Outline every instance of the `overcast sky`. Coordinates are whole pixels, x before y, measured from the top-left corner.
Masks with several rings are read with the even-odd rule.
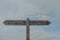
[[[30,18],[30,20],[48,20],[52,23],[50,25],[46,26],[30,26],[30,35],[31,33],[30,38],[32,40],[60,40],[60,0],[0,0],[0,40],[26,40],[26,26],[7,26],[3,24],[3,21],[6,20],[23,20],[21,19],[26,20],[26,18]]]

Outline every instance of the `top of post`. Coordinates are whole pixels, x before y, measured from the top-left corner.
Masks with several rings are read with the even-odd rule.
[[[29,20],[29,18],[26,19]]]

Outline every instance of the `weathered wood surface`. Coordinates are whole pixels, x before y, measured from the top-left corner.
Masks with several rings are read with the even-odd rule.
[[[3,24],[8,25],[26,25],[26,20],[7,20],[3,22],[5,23]],[[49,21],[45,20],[29,20],[29,25],[49,25],[51,23]]]

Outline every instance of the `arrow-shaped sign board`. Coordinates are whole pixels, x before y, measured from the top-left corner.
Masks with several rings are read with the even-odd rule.
[[[26,20],[8,20],[4,21],[4,24],[7,25],[26,25]],[[51,23],[49,21],[45,20],[30,20],[28,21],[29,25],[49,25]]]

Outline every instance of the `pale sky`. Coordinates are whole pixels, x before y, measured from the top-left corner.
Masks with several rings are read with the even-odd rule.
[[[26,20],[26,18],[30,18],[30,20],[48,20],[52,23],[50,25],[46,26],[30,26],[30,39],[33,40],[60,40],[60,10],[59,12],[60,8],[60,0],[0,0],[0,40],[26,40],[26,26],[8,26],[3,24],[3,21],[8,20],[23,20],[21,19]]]

